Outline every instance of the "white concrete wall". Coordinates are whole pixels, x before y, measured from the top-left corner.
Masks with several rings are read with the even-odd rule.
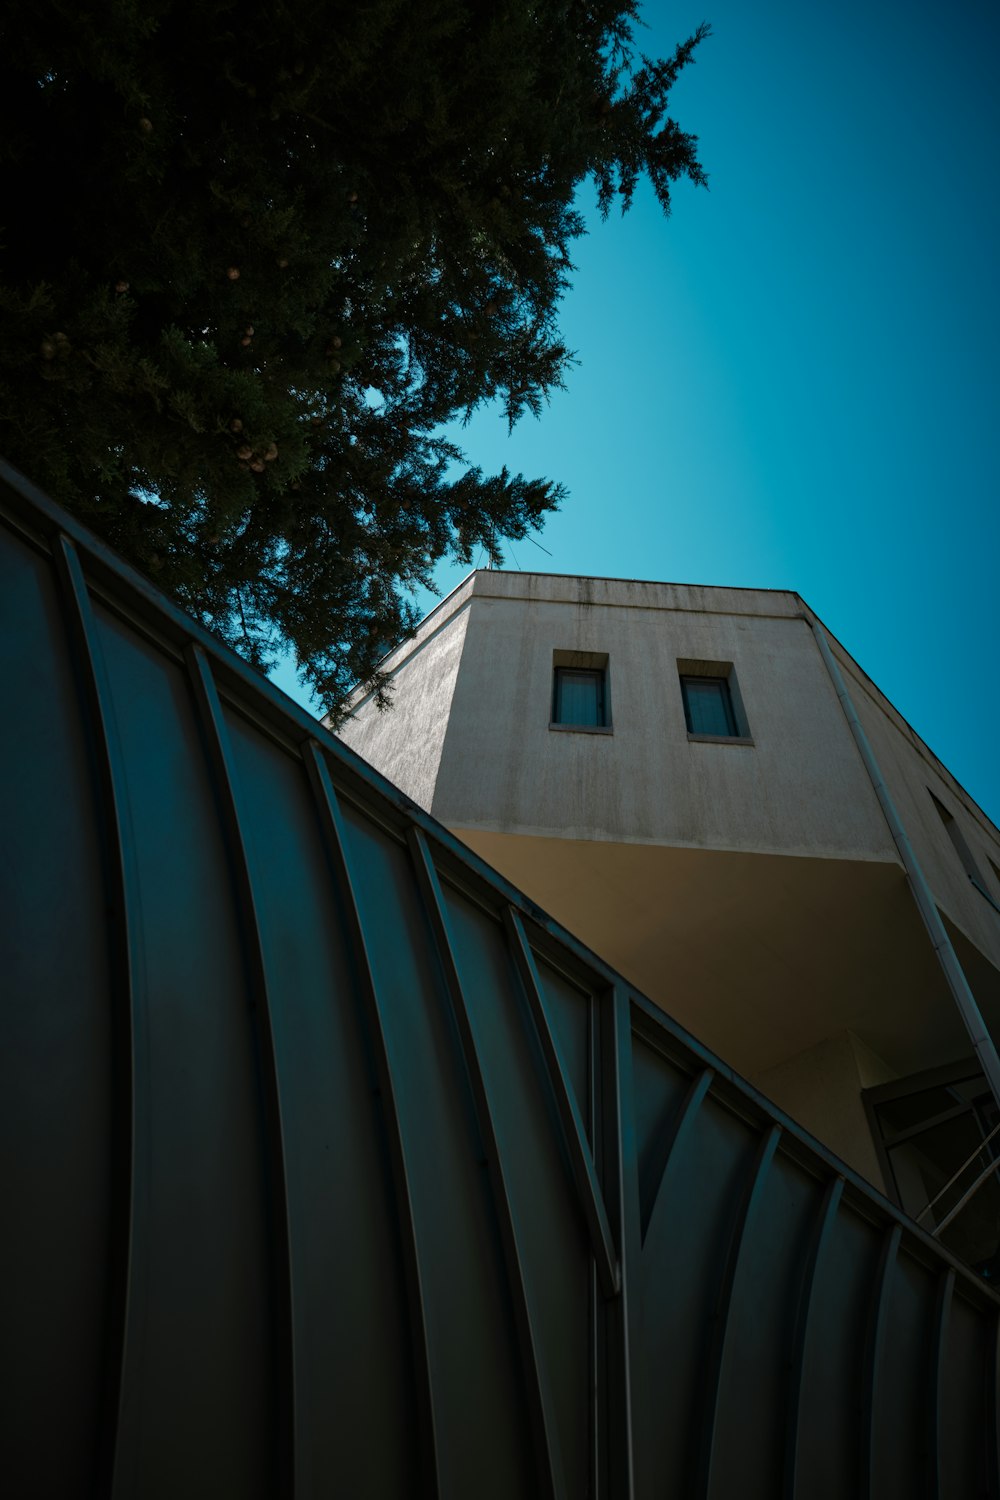
[[[898,857],[795,593],[480,570],[464,581],[385,663],[394,680],[394,708],[382,715],[362,699],[342,738],[435,815],[453,826],[698,847],[886,859]],[[1000,967],[1000,914],[968,878],[927,789],[957,817],[993,901],[1000,901],[1000,834],[852,658],[832,641],[871,742],[939,903],[976,945]],[[678,658],[734,661],[754,746],[688,742],[678,681]],[[613,734],[597,735],[549,729],[553,652],[558,648],[609,653]]]
[[[385,663],[394,676],[395,708],[383,715],[363,701],[342,737],[443,822],[455,827],[549,836],[896,862],[896,851],[796,594],[485,571],[470,576]],[[929,796],[929,788],[957,819],[996,905],[1000,902],[1000,834],[851,658],[833,641],[856,706],[919,859],[942,909],[1000,971],[1000,914],[970,881]],[[677,666],[678,658],[733,662],[754,745],[694,743],[687,737]],[[608,654],[613,734],[602,735],[550,729],[553,658],[556,649]]]
[[[893,860],[894,849],[833,691],[795,595],[484,573],[477,574],[462,660],[430,810],[450,826],[689,846]],[[754,745],[689,742],[676,662],[690,658],[733,662]],[[608,653],[613,735],[599,735],[549,729],[554,652],[558,649]],[[409,713],[414,691],[400,676],[399,706]]]
[[[370,695],[358,701],[354,715],[340,731],[340,737],[424,808],[432,806],[456,679],[462,659],[472,587],[471,580],[449,597],[446,609],[431,615],[421,624],[414,638],[401,646],[382,665],[392,676],[391,707],[381,712]]]

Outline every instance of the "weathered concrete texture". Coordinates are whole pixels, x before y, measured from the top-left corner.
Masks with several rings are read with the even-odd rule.
[[[898,860],[894,846],[803,614],[804,604],[795,593],[486,571],[472,574],[387,661],[395,687],[395,711],[381,716],[363,699],[342,737],[442,820],[454,826],[541,835],[860,859]],[[986,892],[1000,905],[1000,834],[852,659],[833,642],[858,711],[941,908],[1000,967],[1000,915],[969,880],[930,797],[932,792],[955,815],[979,867]],[[696,743],[686,736],[677,660],[732,661],[754,745]],[[613,734],[597,735],[550,729],[553,654],[556,649],[608,653]]]
[[[387,667],[405,666],[405,675],[393,679],[393,708],[380,712],[371,696],[358,706],[355,716],[341,730],[340,737],[405,791],[420,807],[432,807],[455,683],[462,657],[469,616],[467,606],[460,606],[446,615],[447,628],[442,628],[443,621],[426,620],[415,637],[391,657]]]
[[[431,811],[449,825],[538,834],[857,858],[895,859],[894,847],[806,623],[790,613],[791,595],[747,594],[740,614],[677,607],[649,608],[639,600],[609,604],[574,603],[479,594],[479,574]],[[677,660],[733,662],[754,745],[691,743],[686,731]],[[613,726],[611,736],[551,730],[549,726],[554,649],[608,653]]]

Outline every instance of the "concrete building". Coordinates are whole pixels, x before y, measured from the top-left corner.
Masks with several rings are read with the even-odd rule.
[[[828,1146],[987,1275],[996,1269],[1000,1192],[990,1165],[998,1120],[995,1038],[1000,1037],[1000,833],[796,593],[479,570],[468,577],[383,664],[393,683],[393,709],[380,714],[370,698],[358,697],[342,738]],[[953,1219],[947,1216],[980,1177],[979,1189]]]

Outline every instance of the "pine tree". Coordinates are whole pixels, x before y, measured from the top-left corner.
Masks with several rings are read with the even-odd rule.
[[[353,681],[371,681],[380,654],[412,624],[409,591],[439,559],[525,536],[562,497],[559,484],[470,468],[441,425],[497,398],[512,423],[560,384],[569,358],[555,319],[582,224],[574,194],[592,178],[602,212],[629,203],[643,173],[667,212],[676,179],[704,180],[694,141],[666,113],[670,88],[708,28],[702,27],[665,62],[637,54],[635,0],[370,0],[360,3],[109,0],[91,13],[60,0],[7,0],[0,52],[0,451],[255,663],[290,645],[320,700],[334,710]]]

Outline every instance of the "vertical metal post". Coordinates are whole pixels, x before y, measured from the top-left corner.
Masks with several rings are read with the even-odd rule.
[[[628,995],[619,985],[614,987],[603,1010],[600,1040],[601,1058],[602,1140],[603,1175],[619,1250],[621,1292],[618,1298],[604,1306],[608,1336],[607,1379],[608,1391],[610,1496],[617,1500],[634,1500],[635,1482],[632,1387],[633,1329],[639,1309],[640,1214],[638,1196],[637,1149],[632,1107],[633,1100],[631,1007]]]

